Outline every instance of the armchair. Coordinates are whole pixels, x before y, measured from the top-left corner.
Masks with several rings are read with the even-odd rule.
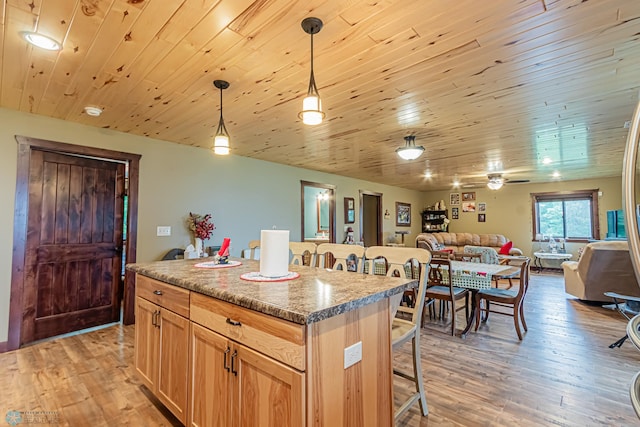
[[[611,302],[611,298],[605,296],[605,292],[613,292],[624,295],[640,297],[640,288],[635,277],[627,241],[602,241],[587,244],[579,260],[575,261],[566,261],[562,263],[564,275],[566,292],[582,300],[594,301]]]

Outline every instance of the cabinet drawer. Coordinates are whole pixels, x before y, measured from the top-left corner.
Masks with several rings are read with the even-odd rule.
[[[142,275],[136,274],[136,295],[189,319],[189,309],[190,291],[185,289],[170,285]]]
[[[191,296],[190,313],[191,320],[241,344],[258,351],[301,371],[305,371],[305,325],[300,325],[280,319],[194,292]]]

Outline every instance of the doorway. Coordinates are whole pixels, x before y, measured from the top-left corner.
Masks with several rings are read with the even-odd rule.
[[[122,283],[122,264],[123,256],[130,262],[135,262],[137,234],[137,200],[139,155],[17,136],[18,145],[18,161],[16,187],[16,206],[14,218],[14,247],[12,270],[8,349],[12,350],[32,341],[120,320],[121,306],[123,324],[133,323],[133,277],[128,275]],[[126,253],[123,246],[125,196],[128,200]],[[128,191],[125,191],[125,168],[129,170]]]
[[[382,193],[371,192],[360,190],[360,232],[361,238],[364,243],[365,247],[375,246],[379,246],[383,245],[382,232]]]

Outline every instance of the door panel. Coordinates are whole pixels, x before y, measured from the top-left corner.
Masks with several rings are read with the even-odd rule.
[[[236,369],[238,373],[234,383],[233,395],[235,400],[234,425],[238,427],[249,426],[261,427],[274,426],[291,427],[304,425],[303,393],[304,385],[304,379],[303,374],[270,358],[237,343],[234,349],[238,353]]]
[[[135,308],[136,312],[135,315],[137,320],[135,330],[134,361],[134,365],[144,385],[150,390],[155,390],[157,374],[158,348],[158,335],[156,326],[154,324],[154,317],[158,307],[154,304],[142,298],[137,297]]]
[[[231,377],[228,366],[230,366],[230,351],[229,342],[226,338],[199,325],[192,322],[191,327],[192,365],[191,379],[192,383],[191,388],[191,427],[227,427],[231,425],[231,401],[229,392]]]
[[[22,343],[119,320],[120,302],[117,297],[121,283],[120,275],[123,219],[124,164],[36,150],[32,150],[30,161],[29,188],[29,204],[25,266],[25,284]]]
[[[189,365],[189,320],[166,309],[160,309],[161,313],[159,317],[160,321],[159,353],[158,388],[158,397],[184,425],[187,421],[187,412]]]

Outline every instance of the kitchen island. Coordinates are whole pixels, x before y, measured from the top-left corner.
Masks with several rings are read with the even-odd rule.
[[[281,282],[251,282],[240,279],[240,274],[259,271],[259,262],[245,259],[232,259],[243,263],[236,267],[210,269],[194,267],[200,260],[181,260],[127,265],[128,269],[136,272],[136,316],[135,365],[141,380],[182,423],[195,426],[322,426],[389,426],[393,424],[392,368],[390,326],[394,303],[405,289],[418,285],[416,281],[292,265],[288,269],[301,275],[297,279]]]

